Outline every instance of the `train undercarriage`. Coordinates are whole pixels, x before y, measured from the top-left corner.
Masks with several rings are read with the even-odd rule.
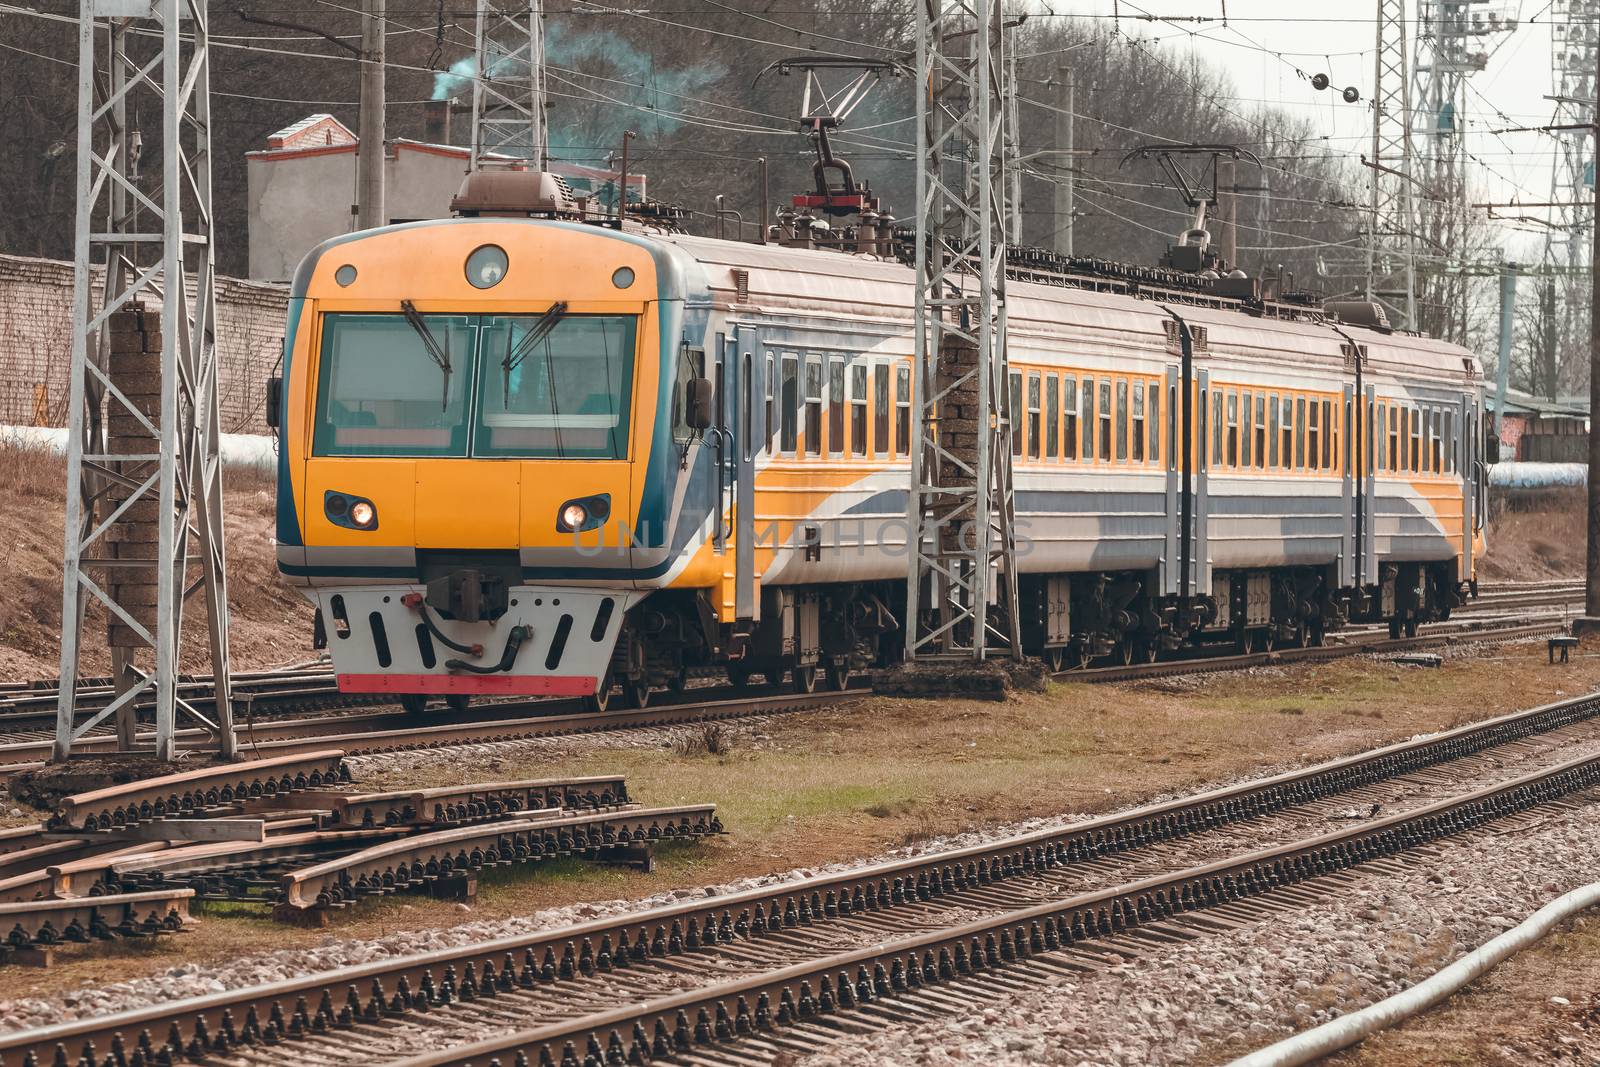
[[[1419,624],[1444,620],[1473,590],[1457,578],[1455,562],[1385,562],[1378,584],[1361,588],[1337,587],[1333,567],[1294,567],[1214,571],[1210,594],[1187,597],[1151,595],[1155,572],[1023,575],[1018,583],[1023,651],[1042,658],[1052,671],[1103,664],[1135,664],[1224,646],[1240,653],[1323,645],[1327,634],[1351,623],[1387,624],[1390,637],[1415,636]],[[643,707],[657,689],[682,692],[691,676],[723,670],[735,686],[788,683],[797,693],[846,688],[860,671],[892,665],[903,653],[904,592],[895,582],[764,588],[761,621],[744,629],[717,622],[706,593],[680,589],[656,593],[629,612],[595,706]]]

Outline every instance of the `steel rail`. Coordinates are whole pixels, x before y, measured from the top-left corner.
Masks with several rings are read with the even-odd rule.
[[[397,727],[389,730],[360,731],[357,716],[298,720],[273,720],[240,732],[240,754],[267,757],[308,753],[334,746],[352,755],[557,736],[698,722],[802,710],[867,695],[864,688],[806,694],[765,694],[699,703],[667,704],[632,710],[539,715],[516,718],[480,718],[425,725],[406,723],[404,716],[376,716],[372,718]],[[0,745],[0,776],[41,767],[51,751],[49,742],[25,742]],[[116,751],[116,738],[83,738],[74,748],[88,753]],[[179,743],[204,737],[199,732],[179,731]]]
[[[169,888],[161,890],[68,899],[0,903],[0,961],[8,951],[128,937],[148,936],[181,931],[189,921],[188,905],[195,892],[186,888]]]
[[[344,969],[0,1037],[0,1054],[7,1062],[50,1064],[59,1044],[69,1063],[74,1051],[92,1045],[103,1052],[118,1041],[131,1045],[145,1029],[190,1044],[200,1035],[245,1034],[254,1020],[257,1034],[275,1017],[293,1019],[302,1000],[308,1014],[345,997],[349,988],[389,990],[402,1010],[423,988],[438,989],[464,981],[550,981],[593,973],[604,960],[672,954],[770,927],[789,928],[835,916],[915,904],[948,876],[958,888],[979,886],[1200,833],[1600,716],[1599,693],[1506,715],[1299,770],[990,843],[677,904],[572,926]]]
[[[646,1063],[655,1058],[726,1046],[738,1040],[933,985],[950,983],[1075,944],[1299,884],[1484,826],[1495,820],[1600,784],[1600,755],[1589,755],[1551,768],[1370,823],[1234,858],[1009,912],[1005,914],[610,1010],[399,1061],[393,1067],[479,1067],[566,1063],[583,1056],[597,1063]],[[369,1009],[359,997],[349,1006],[359,1017]]]

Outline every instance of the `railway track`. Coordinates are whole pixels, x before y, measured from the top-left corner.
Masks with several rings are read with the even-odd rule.
[[[8,1064],[134,1062],[136,1052],[217,1063],[270,1064],[290,1053],[300,1064],[393,1062],[490,1064],[642,1062],[669,1054],[697,1061],[815,1049],[820,1039],[888,1018],[914,1019],[961,1006],[974,993],[962,983],[1030,983],[1105,960],[1105,938],[1169,940],[1222,930],[1248,919],[1247,906],[1290,907],[1317,897],[1299,884],[1356,866],[1381,867],[1393,853],[1529,808],[1584,796],[1600,781],[1599,693],[1254,782],[1000,841],[449,950],[386,961],[0,1038],[0,1054]]]

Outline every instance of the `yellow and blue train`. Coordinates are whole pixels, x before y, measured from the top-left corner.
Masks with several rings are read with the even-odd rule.
[[[547,216],[567,202],[558,178],[530,173],[523,207],[480,200],[467,217],[386,227],[331,239],[309,254],[294,279],[278,400],[278,568],[314,601],[343,691],[391,694],[411,708],[439,696],[461,705],[477,694],[568,694],[639,705],[706,667],[808,690],[894,659],[903,645],[907,481],[912,440],[912,270],[895,260],[814,248],[748,244]],[[1482,390],[1472,353],[1419,335],[1341,323],[1318,309],[1062,276],[1008,286],[1019,580],[1025,646],[1050,662],[1149,658],[1196,643],[1314,643],[1346,621],[1387,622],[1395,634],[1442,617],[1472,591],[1484,524]]]

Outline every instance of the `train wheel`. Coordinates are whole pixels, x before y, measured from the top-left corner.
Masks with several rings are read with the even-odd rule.
[[[1294,634],[1292,641],[1292,647],[1296,647],[1300,648],[1309,647],[1309,628],[1307,623],[1303,620],[1296,624]]]
[[[638,679],[624,678],[621,683],[622,698],[624,706],[630,709],[642,709],[648,706],[651,692],[648,682],[644,679]]]
[[[1115,654],[1123,666],[1130,666],[1137,660],[1136,649],[1137,643],[1133,637],[1125,637],[1118,642]]]
[[[1275,625],[1270,625],[1260,633],[1260,646],[1262,651],[1269,652],[1275,648],[1277,630]]]
[[[672,694],[680,696],[686,691],[688,678],[687,668],[680,668],[676,673],[669,677],[667,685],[668,689]]]
[[[817,683],[817,672],[815,664],[806,666],[796,666],[792,671],[792,685],[795,693],[808,694],[815,692]]]
[[[609,710],[613,697],[613,679],[607,672],[596,693],[584,698],[585,707],[592,713],[603,713]]]
[[[741,663],[730,663],[727,667],[726,675],[730,684],[739,689],[750,688],[753,671],[749,666]]]
[[[446,698],[446,703],[448,707],[452,712],[461,713],[465,712],[470,708],[471,702],[471,698],[470,694],[449,694]]]
[[[424,694],[401,694],[399,702],[402,708],[406,713],[415,715],[423,713],[427,707],[428,697]]]
[[[1160,649],[1160,644],[1158,640],[1153,639],[1141,642],[1140,652],[1145,663],[1155,663],[1159,657]]]
[[[828,688],[839,691],[848,689],[853,673],[848,661],[841,662],[835,661],[828,664],[826,668],[826,680]]]
[[[1310,625],[1308,633],[1308,642],[1311,647],[1320,647],[1325,644],[1326,632],[1326,627],[1320,620]]]
[[[1397,617],[1393,617],[1388,620],[1388,632],[1390,639],[1396,639],[1400,638],[1402,631],[1402,621]]]
[[[1405,636],[1408,638],[1415,638],[1418,633],[1418,620],[1414,617],[1410,617],[1405,620],[1404,626]]]
[[[1053,673],[1058,673],[1063,670],[1066,662],[1066,647],[1058,646],[1044,649],[1042,655],[1043,661],[1047,669]]]
[[[1252,654],[1256,651],[1257,635],[1255,631],[1248,629],[1242,629],[1237,639],[1236,647],[1239,654],[1246,655]]]
[[[1091,645],[1086,642],[1078,644],[1076,655],[1079,669],[1089,669],[1092,665],[1094,658]]]

